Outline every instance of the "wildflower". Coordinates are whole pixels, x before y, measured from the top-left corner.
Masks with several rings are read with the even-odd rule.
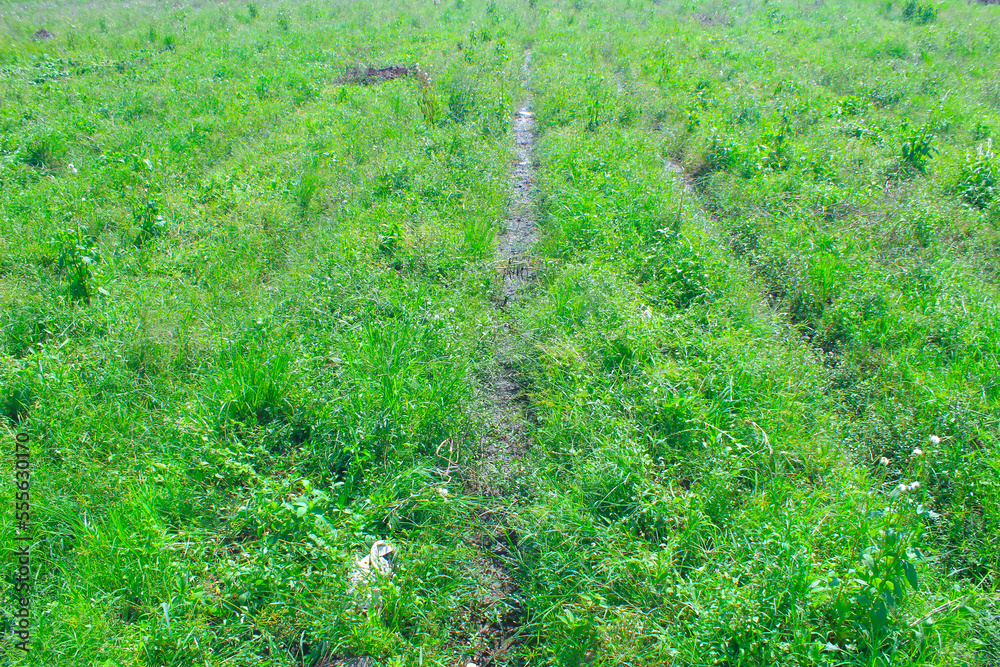
[[[924,452],[919,448],[914,448],[912,452],[912,455],[917,457],[922,456]]]
[[[883,456],[882,458],[881,456],[879,463],[883,466],[888,466],[889,464],[889,460],[887,457]]]
[[[908,488],[906,484],[900,484],[896,489],[900,492],[905,492],[909,489]]]
[[[909,486],[908,488],[911,492],[912,491],[919,489],[920,485],[921,484],[917,481],[913,481]]]
[[[73,163],[69,163],[67,167],[67,169],[71,174],[75,174],[78,173],[78,169],[75,167]]]
[[[935,435],[931,435],[929,439],[930,439],[931,444],[936,445],[940,444],[941,440],[939,436]]]
[[[450,307],[449,309],[449,313],[453,313],[455,312],[455,308],[454,307]]]

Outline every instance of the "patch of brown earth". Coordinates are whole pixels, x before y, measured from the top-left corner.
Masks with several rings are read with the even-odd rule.
[[[470,494],[493,498],[504,498],[518,493],[523,472],[520,459],[531,446],[528,428],[527,401],[518,382],[513,366],[502,361],[485,381],[486,386],[479,398],[478,404],[482,421],[479,448],[475,465],[464,471],[465,491]],[[514,332],[508,329],[497,336],[505,338]]]
[[[693,19],[702,25],[707,27],[711,27],[719,25],[726,25],[729,21],[729,17],[725,13],[715,12],[709,13],[703,12],[693,14]]]
[[[494,320],[495,355],[499,363],[483,381],[482,407],[488,422],[485,426],[476,470],[472,471],[472,489],[489,496],[506,495],[496,492],[497,481],[511,479],[512,467],[529,447],[525,415],[522,409],[523,397],[511,360],[517,345],[513,325],[501,316]],[[525,104],[513,116],[513,131],[517,154],[511,175],[511,193],[507,219],[495,251],[495,264],[502,273],[503,284],[501,298],[497,305],[501,311],[511,301],[517,299],[520,291],[536,277],[537,268],[529,253],[539,238],[532,192],[534,180],[533,148],[535,141],[535,119],[529,105]],[[525,52],[524,76],[526,85],[531,55],[530,50]]]
[[[680,161],[669,157],[665,162],[665,169],[680,180],[685,191],[693,192],[696,187],[697,174],[688,172]]]
[[[476,647],[471,656],[464,664],[471,662],[481,667],[496,664],[503,664],[507,652],[523,640],[520,621],[522,614],[518,585],[511,573],[516,566],[517,536],[511,531],[498,531],[495,535],[473,537],[472,542],[484,554],[473,564],[482,578],[484,586],[480,599],[481,607],[475,615],[480,628],[471,643]]]
[[[346,73],[336,79],[335,83],[342,85],[352,84],[357,85],[373,85],[409,76],[422,74],[417,66],[391,65],[386,67],[378,68],[370,67],[349,69]]]
[[[376,667],[373,659],[369,656],[361,656],[357,657],[336,659],[334,658],[329,658],[321,660],[317,667]]]
[[[515,369],[519,333],[504,310],[537,275],[536,262],[530,254],[538,238],[532,191],[534,180],[533,152],[536,122],[527,101],[513,116],[512,125],[516,149],[516,160],[512,168],[510,202],[504,228],[498,239],[494,258],[498,273],[502,272],[502,288],[492,326],[495,364],[480,382],[476,407],[481,420],[480,439],[474,461],[462,471],[466,493],[513,503],[525,494],[525,473],[521,459],[532,444],[529,430],[530,410]],[[516,574],[518,566],[518,537],[508,524],[504,509],[481,519],[492,525],[470,539],[481,553],[472,565],[481,582],[480,607],[473,616],[481,627],[475,635],[465,639],[471,653],[462,666],[472,663],[481,667],[510,664],[509,651],[523,641],[521,593]],[[532,52],[526,49],[523,73],[526,90]]]

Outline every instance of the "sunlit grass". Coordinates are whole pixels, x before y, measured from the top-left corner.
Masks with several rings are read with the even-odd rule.
[[[997,661],[998,471],[997,159],[992,139],[1000,126],[996,8],[959,2],[915,3],[502,2],[17,6],[4,9],[0,52],[0,410],[6,430],[33,434],[34,650],[4,649],[18,665],[308,665],[367,653],[383,664],[455,664],[494,644],[482,631],[516,605],[521,611],[499,664],[988,665]],[[530,97],[538,119],[539,280],[502,314],[490,303],[499,287],[492,249],[507,213],[513,147],[509,115],[521,102],[521,49],[531,43]],[[471,463],[484,429],[478,385],[501,362],[515,362],[533,442],[516,495],[493,500],[466,494],[453,462]],[[390,540],[400,554],[379,608],[363,612],[347,587],[352,564],[377,539]],[[422,74],[363,87],[338,80],[357,66],[419,63]],[[500,602],[489,569],[503,567],[518,589]],[[508,558],[472,537],[496,532],[508,540]],[[0,531],[10,544],[15,525],[6,513]]]

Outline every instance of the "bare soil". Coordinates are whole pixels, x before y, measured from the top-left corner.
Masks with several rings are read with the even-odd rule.
[[[508,652],[523,640],[521,620],[523,615],[517,572],[518,536],[508,525],[506,507],[516,504],[527,492],[521,459],[531,446],[530,428],[531,412],[515,367],[519,333],[505,309],[536,276],[536,263],[530,254],[538,238],[533,196],[534,176],[533,152],[536,123],[528,101],[513,116],[513,132],[517,153],[511,174],[511,194],[507,218],[495,252],[495,264],[502,277],[502,290],[493,319],[491,335],[495,363],[480,380],[477,405],[482,427],[475,460],[462,471],[467,493],[498,500],[498,510],[482,520],[491,527],[470,539],[481,554],[473,564],[483,584],[480,596],[482,627],[469,643],[477,648],[467,661],[482,667],[511,664]],[[526,50],[524,64],[525,87],[530,66],[531,51]]]
[[[493,535],[482,535],[472,538],[483,554],[473,565],[487,583],[481,596],[482,612],[478,614],[480,626],[476,643],[479,647],[468,661],[482,667],[493,664],[506,664],[505,658],[509,649],[520,640],[522,609],[520,602],[519,587],[512,573],[512,566],[517,550],[517,537],[511,532],[500,532]]]
[[[687,171],[681,162],[672,158],[667,158],[665,165],[665,169],[676,177],[680,179],[685,191],[691,192],[695,191],[696,185],[696,175]]]
[[[418,74],[419,68],[415,66],[391,65],[383,68],[366,67],[362,68],[352,68],[336,79],[336,83],[342,85],[348,84],[361,85],[373,85]]]
[[[496,489],[508,486],[517,463],[530,444],[526,429],[525,400],[512,363],[517,345],[515,329],[502,311],[509,302],[517,299],[521,290],[535,278],[536,270],[530,252],[538,238],[535,209],[532,197],[534,170],[532,152],[535,141],[535,117],[527,103],[513,115],[513,132],[518,154],[511,175],[511,194],[507,218],[495,252],[495,261],[503,280],[502,296],[493,325],[494,355],[497,362],[482,381],[480,406],[486,419],[475,467],[470,476],[471,491],[490,496],[508,495]],[[530,63],[531,51],[525,51],[525,79]]]

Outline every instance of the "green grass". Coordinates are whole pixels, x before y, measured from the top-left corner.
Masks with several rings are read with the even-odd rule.
[[[979,124],[995,123],[996,109],[977,95],[991,75],[983,67],[995,16],[971,7],[946,5],[938,17],[940,28],[918,33],[894,11],[878,16],[857,3],[716,6],[690,3],[624,10],[594,4],[545,13],[549,29],[566,35],[562,41],[535,44],[540,113],[545,253],[564,262],[551,271],[539,300],[522,308],[522,328],[535,332],[541,354],[530,370],[544,447],[534,450],[543,494],[524,520],[532,534],[530,603],[540,638],[538,658],[570,665],[590,649],[614,664],[991,664],[996,658],[994,611],[996,520],[984,502],[996,485],[996,286],[984,267],[996,238],[997,210],[975,203],[991,182],[989,148]],[[668,157],[681,161],[696,178],[696,193],[684,193],[663,164]],[[599,32],[592,30],[597,16],[615,17]],[[958,83],[958,70],[975,73]],[[919,482],[902,494],[894,487]]]
[[[518,607],[518,639],[496,662],[513,665],[993,665],[1000,659],[1000,613],[996,601],[1000,524],[1000,349],[996,260],[1000,215],[994,135],[1000,127],[999,15],[994,7],[949,0],[937,3],[628,1],[443,2],[433,3],[9,4],[0,9],[0,404],[7,443],[22,430],[33,439],[33,641],[26,656],[3,639],[4,659],[23,665],[321,665],[334,658],[370,654],[382,665],[455,665],[491,645],[481,631]],[[538,120],[539,281],[504,313],[497,312],[493,245],[507,212],[512,159],[511,115],[528,93],[518,83],[526,46],[533,50],[529,90]],[[468,494],[451,462],[472,465],[484,425],[478,388],[502,359],[512,359],[528,396],[532,441],[515,495],[497,499]],[[365,613],[347,587],[352,564],[377,539],[389,539],[400,553],[380,606]],[[424,74],[365,87],[339,81],[352,68],[417,63]],[[519,589],[499,602],[489,574],[501,562]],[[507,561],[473,535],[507,534]],[[3,544],[14,544],[14,513],[3,510]],[[509,323],[515,348],[500,352],[496,331]],[[670,167],[678,162],[693,179],[687,190]],[[4,596],[5,629],[16,600]]]

